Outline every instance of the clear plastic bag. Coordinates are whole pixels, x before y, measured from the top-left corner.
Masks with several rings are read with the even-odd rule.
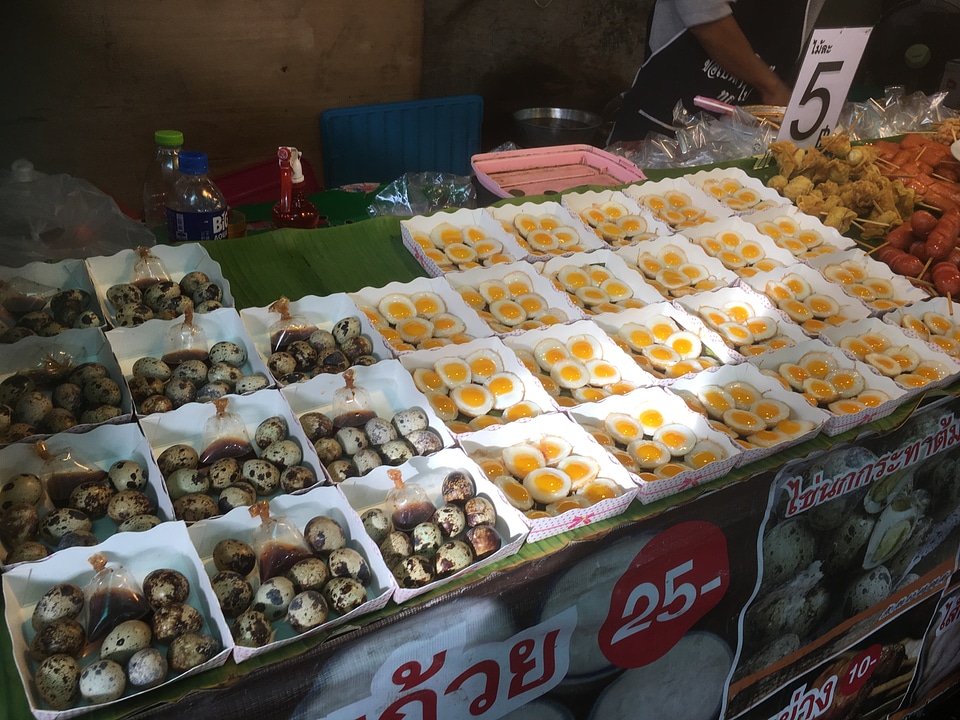
[[[286,574],[294,564],[313,555],[299,528],[285,516],[271,517],[269,502],[262,500],[249,507],[250,516],[261,518],[261,525],[253,531],[252,544],[257,557],[261,582],[273,577]]]
[[[948,93],[944,92],[927,95],[920,91],[907,94],[902,86],[890,86],[885,89],[885,97],[861,103],[846,103],[841,111],[835,132],[849,135],[852,140],[867,140],[894,136],[907,133],[929,131],[945,119],[958,117],[958,113],[945,105]]]
[[[367,210],[370,216],[392,215],[405,217],[430,214],[436,211],[448,208],[466,208],[475,209],[477,205],[477,194],[470,177],[460,176],[448,173],[428,172],[407,173],[383,188],[374,198]]]
[[[394,488],[387,492],[385,503],[395,527],[403,531],[410,531],[419,524],[430,519],[436,511],[435,505],[429,498],[426,492],[420,485],[404,482],[400,470],[396,469],[389,469],[388,476],[394,484]]]
[[[33,447],[33,451],[44,462],[38,474],[49,498],[55,507],[60,508],[68,507],[73,490],[83,484],[103,481],[107,476],[107,472],[82,457],[80,453],[72,448],[65,448],[55,453],[50,451],[44,441],[37,441]]]
[[[172,366],[191,360],[206,360],[208,356],[209,344],[205,330],[200,326],[194,323],[193,309],[189,307],[185,310],[183,321],[176,324],[167,331],[164,341],[164,349],[161,360]]]
[[[123,622],[142,618],[149,614],[151,609],[144,593],[135,577],[125,568],[119,565],[107,567],[107,557],[100,552],[88,558],[96,573],[84,588],[84,615],[88,641],[95,642],[101,640],[113,629]]]
[[[14,276],[8,280],[0,279],[0,305],[11,314],[19,316],[30,312],[42,310],[50,299],[58,292],[59,288],[46,285],[18,276]]]
[[[227,410],[228,398],[219,398],[212,401],[217,413],[206,420],[202,433],[202,449],[199,455],[199,463],[205,466],[224,458],[234,458],[241,462],[255,457],[256,455],[244,422],[240,415]]]
[[[154,255],[150,247],[140,246],[136,248],[138,258],[133,267],[133,277],[130,282],[138,287],[143,289],[158,282],[170,280],[170,276],[161,259]]]
[[[87,181],[64,174],[48,175],[36,171],[28,160],[20,159],[13,163],[10,171],[0,173],[0,244],[4,249],[3,263],[14,268],[30,262],[113,254],[121,250],[156,243],[153,234],[141,223],[123,214],[114,200]]]
[[[369,393],[362,387],[354,385],[354,373],[351,369],[343,373],[345,386],[335,391],[333,399],[333,409],[332,413],[333,421],[336,427],[362,427],[371,419],[376,416]]]
[[[310,324],[303,316],[290,312],[289,301],[286,297],[281,297],[269,306],[270,311],[279,314],[279,318],[271,324],[268,330],[272,353],[287,347],[290,343],[300,340],[308,340],[311,334],[317,329],[315,325]]]

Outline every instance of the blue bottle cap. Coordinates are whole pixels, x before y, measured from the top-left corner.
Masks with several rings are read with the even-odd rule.
[[[179,154],[179,170],[182,174],[197,175],[207,174],[208,170],[208,157],[206,153],[197,151],[181,151]]]

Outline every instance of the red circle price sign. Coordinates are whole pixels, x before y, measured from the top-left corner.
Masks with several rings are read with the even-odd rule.
[[[658,534],[641,549],[614,587],[607,617],[599,632],[599,646],[608,660],[622,668],[635,668],[649,664],[666,654],[695,623],[720,602],[729,586],[729,566],[726,538],[715,525],[702,521],[691,521],[676,525]]]
[[[867,681],[873,673],[879,660],[882,648],[878,643],[863,651],[851,661],[843,675],[839,680],[839,691],[841,696],[855,695]]]

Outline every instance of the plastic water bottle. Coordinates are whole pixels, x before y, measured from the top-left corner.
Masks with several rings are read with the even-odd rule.
[[[168,241],[201,241],[227,238],[229,208],[221,191],[208,177],[208,159],[205,152],[181,151],[179,155],[179,177],[166,206]]]
[[[151,230],[166,228],[166,201],[173,188],[178,176],[178,155],[183,144],[183,133],[175,130],[157,130],[154,136],[157,147],[154,159],[147,169],[143,190],[144,219],[147,228]]]

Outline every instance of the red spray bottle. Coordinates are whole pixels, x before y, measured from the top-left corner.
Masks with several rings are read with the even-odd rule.
[[[319,221],[319,213],[317,207],[305,197],[303,188],[304,182],[300,161],[301,153],[294,147],[280,146],[277,153],[280,170],[280,198],[271,211],[275,227],[288,227],[306,229],[317,228]]]

